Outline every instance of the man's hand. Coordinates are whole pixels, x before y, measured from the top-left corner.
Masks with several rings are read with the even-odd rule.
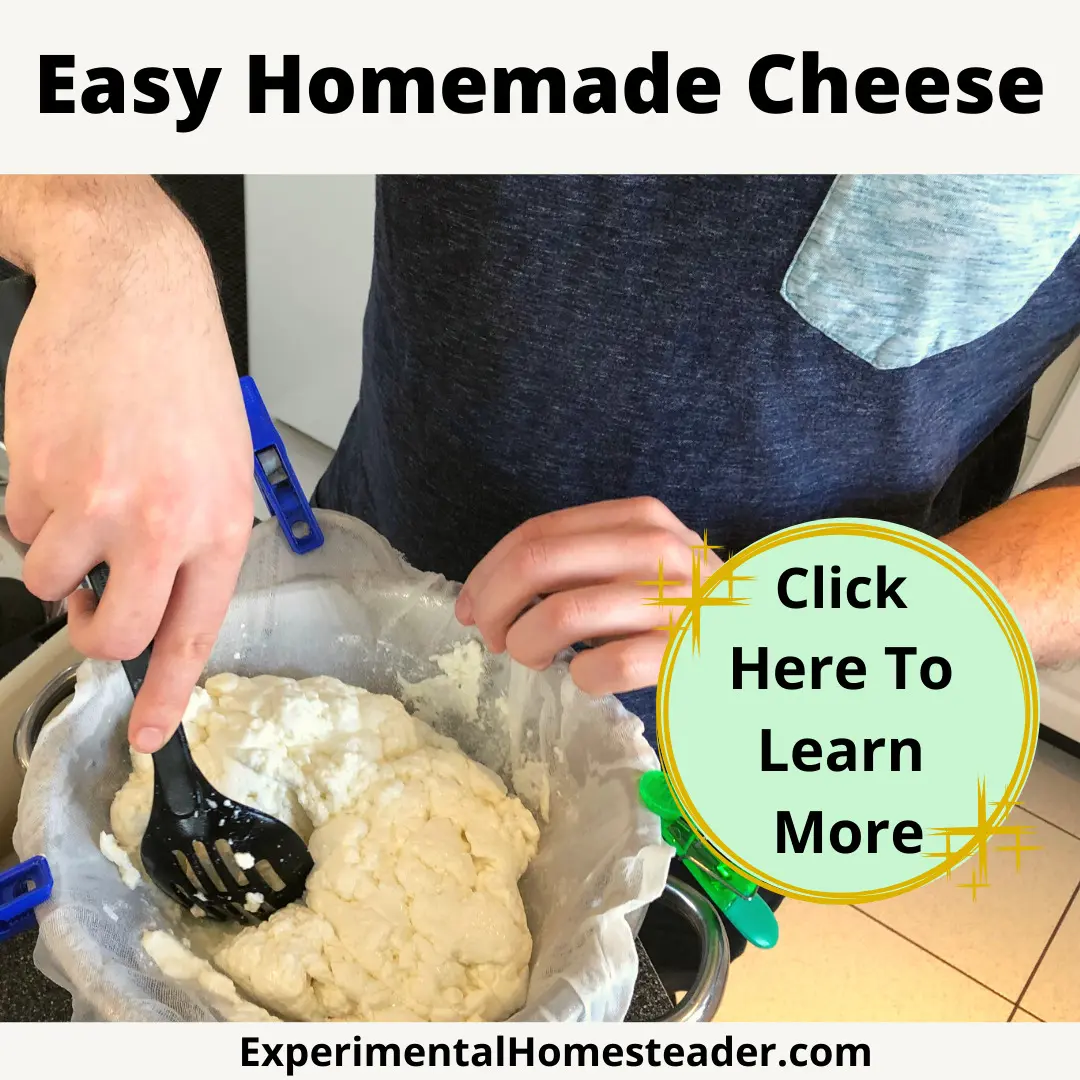
[[[30,546],[23,570],[26,587],[43,600],[58,600],[75,591],[88,571],[102,560],[110,565],[110,580],[100,606],[83,590],[71,596],[69,624],[73,646],[91,658],[132,659],[155,639],[151,668],[131,716],[129,734],[135,748],[149,752],[160,746],[176,727],[217,635],[238,575],[252,522],[252,450],[238,381],[206,253],[182,215],[149,178],[8,178],[0,180],[0,252],[34,274],[37,290],[12,347],[6,386],[6,444],[11,464],[5,511],[14,536]]]
[[[477,627],[492,652],[508,652],[517,661],[537,671],[547,667],[561,650],[580,642],[600,640],[596,647],[580,652],[571,662],[570,673],[581,690],[596,695],[626,692],[655,684],[668,639],[669,610],[646,602],[657,589],[641,583],[656,581],[660,559],[666,582],[689,583],[695,546],[701,547],[703,541],[654,498],[636,498],[588,505],[533,518],[509,534],[477,565],[464,584],[456,606],[458,620]],[[719,567],[721,561],[710,553],[701,578]],[[668,596],[688,595],[687,589],[676,587]]]

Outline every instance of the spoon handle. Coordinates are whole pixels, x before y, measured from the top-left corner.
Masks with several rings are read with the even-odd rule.
[[[187,817],[199,810],[200,803],[199,794],[205,782],[194,761],[181,724],[166,743],[152,755],[154,766],[154,805],[163,802],[172,815],[181,818]]]

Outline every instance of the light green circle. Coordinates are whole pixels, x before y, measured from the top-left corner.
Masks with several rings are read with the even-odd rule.
[[[948,548],[914,532],[892,528],[895,539],[849,533],[803,536],[756,552],[724,576],[711,590],[712,598],[729,595],[728,576],[749,577],[729,584],[740,605],[700,607],[699,652],[692,649],[688,618],[666,661],[665,737],[677,783],[696,822],[721,841],[725,859],[760,882],[796,894],[842,897],[887,893],[944,863],[923,853],[945,852],[944,840],[933,829],[976,827],[979,821],[979,784],[985,782],[987,815],[1011,788],[1016,799],[1034,740],[1029,686],[1026,699],[1024,671],[1000,614],[1015,627],[1011,614],[986,580]],[[794,851],[790,829],[785,832],[787,851],[779,850],[780,811],[788,811],[792,829],[801,834],[813,811],[821,811],[821,853]],[[848,854],[830,846],[830,827],[841,819],[859,824],[863,845]],[[942,689],[928,689],[920,679],[920,662],[931,656],[947,658],[952,681]],[[922,831],[921,853],[902,853],[893,843],[893,827],[900,821],[916,822]],[[799,657],[805,668],[803,689],[783,689],[776,680],[776,666],[785,657]],[[754,671],[745,672],[742,690],[734,687],[735,648],[754,664],[766,649],[767,685],[762,688]],[[858,657],[865,666],[862,689],[842,689],[835,673],[843,657]],[[818,771],[802,771],[795,766],[793,750],[798,740],[815,740],[822,748]],[[810,602],[795,610],[781,603],[777,588],[783,570],[804,567],[809,576],[790,579],[789,596]],[[849,740],[856,750],[855,771],[831,771],[825,762],[830,753],[850,748],[833,740]],[[897,688],[897,659],[884,653],[887,646],[916,648],[916,656],[906,658],[906,689]],[[904,578],[894,592],[905,604],[877,607],[879,574],[885,583]],[[854,577],[871,579],[855,596],[875,604],[862,610],[847,605],[846,584]],[[823,567],[825,608],[813,607],[815,566]],[[876,854],[869,851],[869,821],[889,821],[878,834]],[[812,688],[812,657],[833,657],[821,665],[820,688]],[[786,771],[767,771],[762,732],[769,731],[769,763],[787,765]],[[910,746],[893,740],[916,740],[921,768],[913,771]],[[831,580],[841,580],[841,606],[832,607]],[[884,739],[868,761],[866,740]],[[998,615],[972,579],[997,601]],[[917,537],[921,547],[897,542],[897,538]],[[939,680],[942,668],[932,663],[927,674]],[[954,853],[971,837],[952,838]],[[939,560],[927,555],[928,544],[945,556]],[[853,832],[844,828],[839,838],[850,844]]]

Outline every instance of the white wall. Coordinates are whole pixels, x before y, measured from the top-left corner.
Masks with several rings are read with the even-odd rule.
[[[374,176],[245,176],[250,369],[272,416],[331,448],[337,446],[357,397],[361,370],[362,321],[369,287],[373,245]]]
[[[1016,490],[1022,491],[1080,463],[1080,340],[1076,340],[1058,357],[1039,381],[1031,398],[1031,417],[1027,427],[1027,446],[1024,457],[1024,463]]]
[[[1033,398],[1025,462],[1018,481],[1017,492],[1026,489],[1080,464],[1080,339],[1058,358],[1037,384]]]

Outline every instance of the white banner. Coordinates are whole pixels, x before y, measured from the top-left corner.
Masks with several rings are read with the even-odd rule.
[[[380,1075],[416,1075],[427,1069],[444,1076],[545,1076],[567,1069],[589,1075],[710,1075],[712,1070],[767,1072],[792,1067],[817,1073],[837,1070],[862,1076],[909,1080],[913,1076],[1026,1076],[1041,1068],[1067,1068],[1075,1053],[1079,1024],[718,1024],[673,1027],[669,1025],[320,1024],[202,1025],[197,1033],[180,1025],[51,1025],[44,1045],[41,1025],[8,1025],[3,1029],[5,1074],[32,1075],[47,1065],[49,1075],[81,1070],[105,1053],[112,1061],[143,1062],[155,1080],[189,1080],[196,1075],[230,1078],[261,1077],[269,1080],[355,1074],[357,1069]]]
[[[277,172],[299,173],[424,171],[783,172],[1080,172],[1078,5],[1032,0],[1021,6],[996,0],[909,0],[898,7],[876,7],[859,0],[741,4],[711,2],[591,4],[554,0],[526,5],[497,2],[362,4],[347,1],[188,0],[178,9],[117,0],[103,6],[68,0],[8,5],[0,17],[0,171]]]

